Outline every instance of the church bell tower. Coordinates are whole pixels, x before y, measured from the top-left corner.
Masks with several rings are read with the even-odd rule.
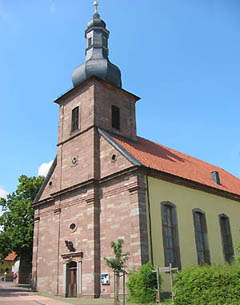
[[[54,101],[59,105],[59,114],[57,156],[34,203],[35,212],[33,273],[36,280],[36,287],[42,291],[57,294],[70,296],[74,285],[74,296],[86,296],[99,297],[101,293],[101,276],[102,268],[106,268],[103,259],[109,246],[109,233],[105,224],[111,220],[113,240],[120,234],[115,223],[116,216],[119,212],[119,206],[124,203],[129,226],[128,233],[133,231],[133,236],[139,232],[139,217],[134,211],[138,209],[138,191],[135,187],[138,177],[130,172],[134,166],[114,143],[113,138],[122,138],[131,141],[137,141],[136,130],[135,103],[139,98],[123,89],[120,69],[109,61],[109,49],[108,44],[109,32],[98,11],[98,3],[95,1],[95,12],[85,31],[86,44],[85,61],[72,72],[73,88]],[[48,232],[48,238],[51,242],[51,249],[45,254],[47,242],[42,232]],[[69,278],[72,267],[76,268],[76,275],[73,286]],[[140,262],[141,258],[137,247],[130,250],[137,253],[132,257]],[[38,262],[47,262],[51,265],[45,268],[39,266]],[[109,200],[114,203],[114,210],[108,208]],[[118,196],[118,192],[124,192],[124,197]],[[129,167],[130,175],[126,175]],[[69,249],[65,245],[73,245]],[[111,293],[112,286],[107,289]],[[127,203],[131,199],[131,206]]]

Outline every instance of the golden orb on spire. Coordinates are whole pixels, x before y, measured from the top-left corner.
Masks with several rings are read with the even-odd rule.
[[[97,9],[98,5],[98,1],[94,1],[94,5]]]

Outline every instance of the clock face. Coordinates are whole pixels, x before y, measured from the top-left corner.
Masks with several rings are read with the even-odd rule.
[[[73,157],[72,160],[72,166],[77,166],[78,162],[78,158],[77,157]]]

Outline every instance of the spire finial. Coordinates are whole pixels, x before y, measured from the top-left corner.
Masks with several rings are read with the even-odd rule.
[[[100,17],[100,16],[98,12],[98,8],[97,10],[98,6],[98,1],[94,1],[95,11],[93,17],[95,19],[99,19]]]
[[[95,11],[96,12],[99,4],[98,1],[94,1]]]

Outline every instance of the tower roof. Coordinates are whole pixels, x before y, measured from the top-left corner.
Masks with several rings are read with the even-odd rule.
[[[86,56],[85,61],[72,72],[72,76],[73,86],[75,87],[84,81],[92,76],[96,76],[120,88],[122,87],[121,77],[121,73],[118,67],[111,63],[108,57],[109,52],[108,45],[109,32],[106,28],[106,24],[100,17],[100,15],[97,9],[98,4],[96,0],[94,3],[95,11],[92,20],[89,21],[88,26],[85,32],[85,37],[87,41]]]

